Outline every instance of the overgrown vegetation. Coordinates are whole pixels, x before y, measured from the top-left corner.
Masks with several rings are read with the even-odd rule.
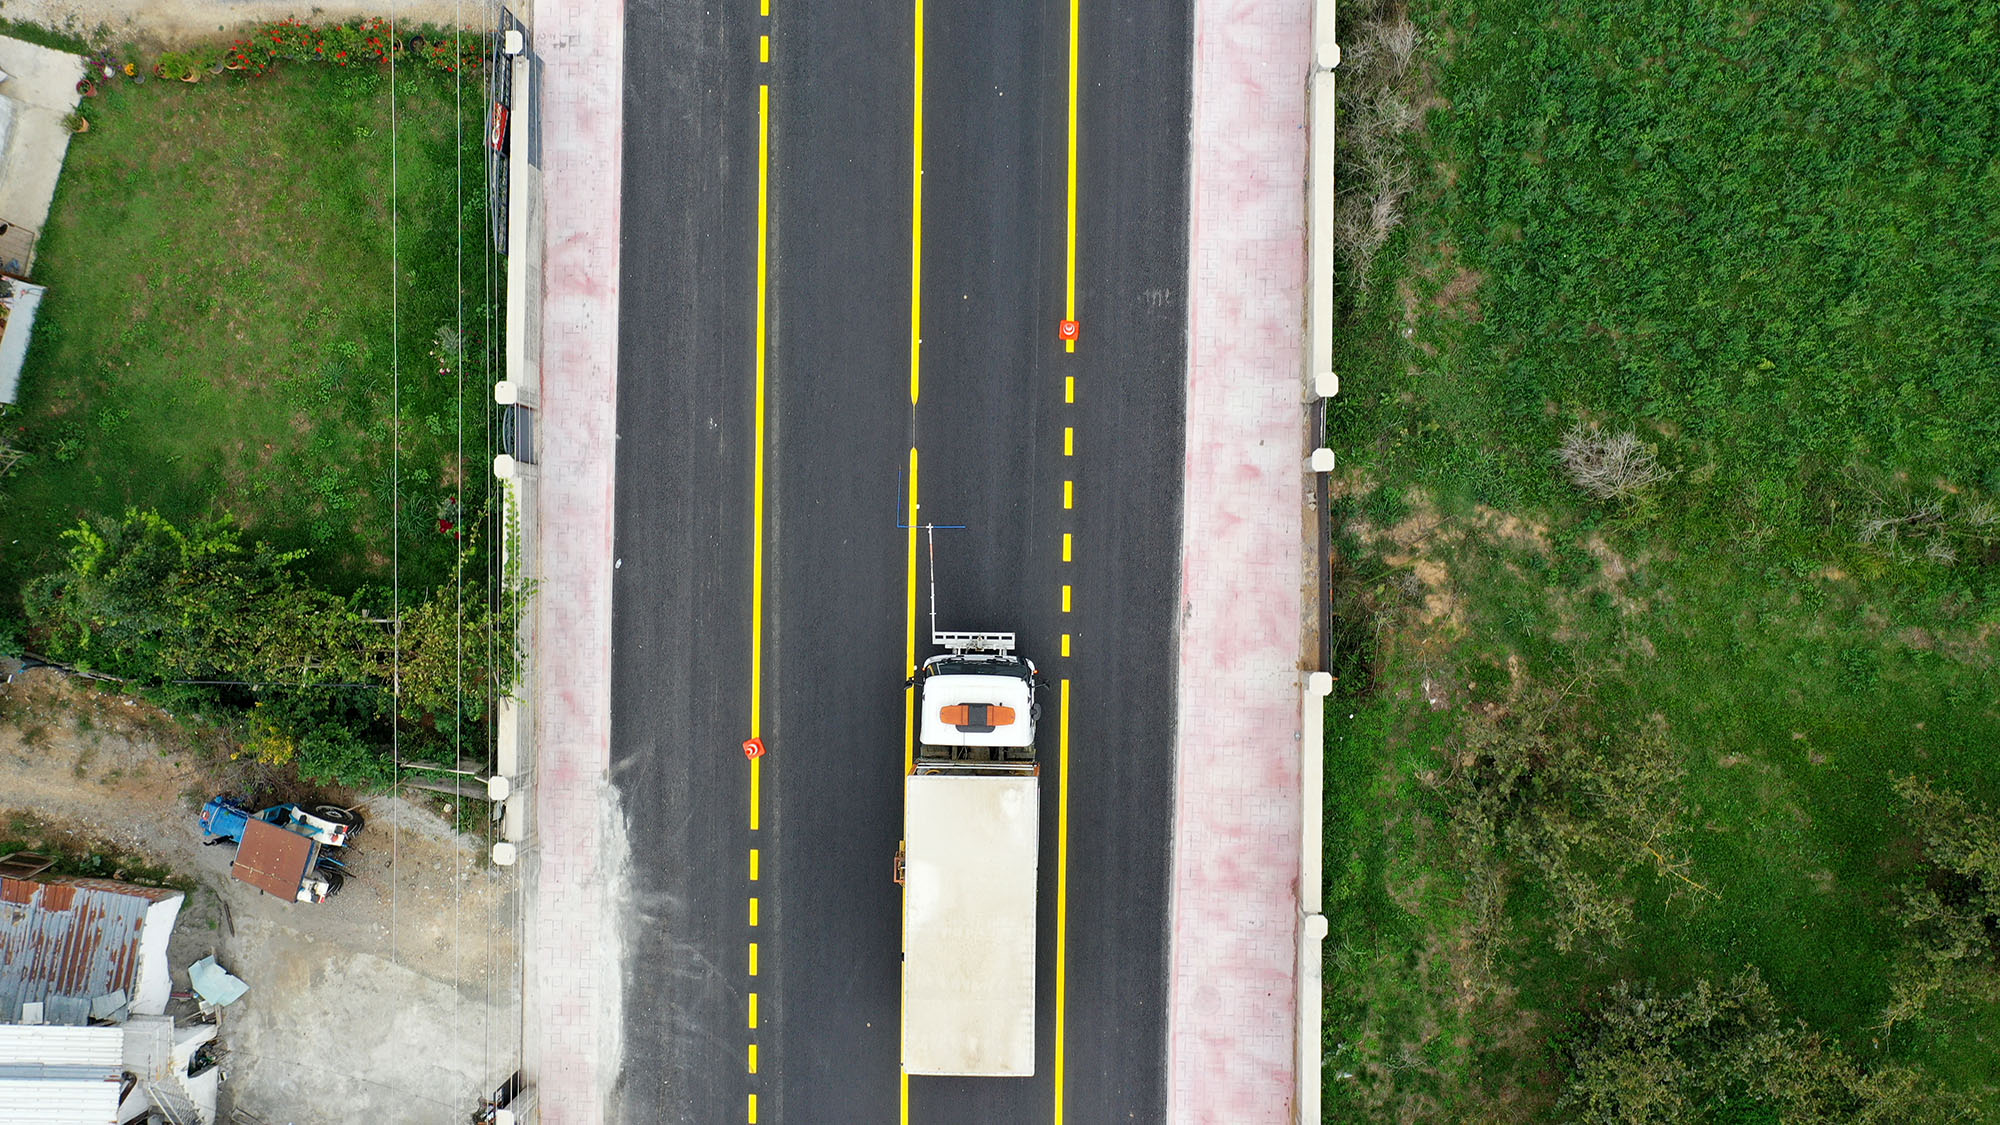
[[[307,779],[362,784],[386,780],[391,762],[383,744],[398,741],[407,756],[452,755],[455,736],[486,721],[496,685],[511,683],[515,663],[511,645],[488,643],[502,634],[483,580],[434,590],[426,601],[399,615],[374,616],[369,606],[392,607],[392,591],[367,587],[344,599],[307,584],[293,567],[304,552],[279,553],[263,543],[247,544],[225,518],[183,530],[153,512],[137,510],[63,533],[70,549],[62,568],[33,582],[26,593],[27,620],[51,656],[89,671],[115,676],[177,708],[234,705],[247,711],[245,748],[266,764],[296,763]]]
[[[1967,251],[2000,240],[1991,139],[2000,133],[2000,10],[1990,5],[1662,8],[1633,0],[1343,4],[1341,397],[1330,410],[1329,442],[1342,453],[1333,602],[1341,648],[1328,739],[1327,1117],[1351,1120],[1828,1121],[2000,1119],[2000,923],[1992,896],[2000,727],[2000,385],[1991,378],[2000,259]]]
[[[47,284],[17,410],[0,420],[0,449],[19,456],[0,482],[0,641],[128,680],[168,706],[226,717],[246,752],[317,779],[367,785],[387,774],[391,741],[405,757],[446,756],[480,738],[494,677],[509,675],[512,642],[495,630],[499,577],[486,547],[492,536],[490,386],[498,360],[498,263],[487,247],[479,35],[408,28],[392,39],[382,21],[312,26],[288,19],[234,41],[171,51],[155,59],[99,51],[97,93],[84,102],[92,128],[71,143],[57,197],[37,250],[36,280]]]

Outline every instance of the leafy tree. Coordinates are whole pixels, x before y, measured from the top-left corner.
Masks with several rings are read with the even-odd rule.
[[[303,552],[276,552],[263,543],[246,544],[227,517],[181,529],[153,511],[128,510],[123,518],[85,522],[63,534],[69,546],[62,569],[31,582],[23,596],[31,626],[43,633],[50,655],[95,670],[148,683],[209,679],[256,683],[312,684],[362,682],[371,676],[370,627],[352,606],[330,593],[307,586],[290,567]]]
[[[428,600],[404,615],[395,669],[401,715],[410,722],[430,721],[448,727],[454,715],[472,723],[485,720],[496,685],[511,681],[510,647],[489,644],[489,638],[504,634],[498,629],[483,584],[468,584],[461,599],[450,587],[437,589]],[[379,659],[389,663],[392,655],[384,650]]]
[[[1633,871],[1648,870],[1677,881],[1677,890],[1712,893],[1688,874],[1689,860],[1676,846],[1687,815],[1679,784],[1685,774],[1662,720],[1656,719],[1628,732],[1597,732],[1586,725],[1562,695],[1532,686],[1504,706],[1468,714],[1448,770],[1438,783],[1448,798],[1465,855],[1505,855],[1539,878],[1554,900],[1553,941],[1564,952],[1585,938],[1618,945],[1631,919],[1631,904],[1620,886]]]
[[[1825,1036],[1786,1016],[1756,969],[1748,967],[1719,989],[1706,979],[1676,996],[1622,980],[1559,1041],[1566,1081],[1558,1108],[1575,1121],[1601,1125],[1633,1125],[1756,1120],[1780,1123],[1920,1123],[1971,1120],[1964,1104],[1939,1090],[1920,1070],[1899,1066],[1869,1069],[1847,1055]]]
[[[1898,914],[1911,939],[1892,977],[1890,1001],[1881,1026],[1886,1029],[1921,1016],[1928,1006],[1945,999],[1990,1003],[2000,1001],[2000,816],[1954,793],[1934,789],[1929,782],[1912,776],[1899,779],[1895,787],[1905,806],[1905,816],[1923,848],[1923,864],[1917,880],[1905,890]]]

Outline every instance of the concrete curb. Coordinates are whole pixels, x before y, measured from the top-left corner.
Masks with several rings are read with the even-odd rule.
[[[1311,671],[1303,684],[1300,751],[1301,811],[1297,1000],[1295,1119],[1303,1125],[1317,1125],[1322,1116],[1323,946],[1330,927],[1323,911],[1324,729],[1326,702],[1334,687],[1330,671]],[[1315,0],[1313,12],[1313,68],[1308,80],[1307,273],[1307,398],[1325,400],[1339,393],[1340,383],[1332,353],[1336,134],[1337,0]],[[1325,437],[1324,405],[1308,414],[1318,421],[1317,431],[1308,437],[1310,475],[1306,495],[1311,580],[1306,597],[1311,641],[1302,648],[1302,667],[1313,668],[1324,658],[1325,552],[1322,474],[1331,473],[1337,464],[1336,452],[1319,444]]]

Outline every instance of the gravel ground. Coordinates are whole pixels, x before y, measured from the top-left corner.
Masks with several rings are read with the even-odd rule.
[[[460,1121],[519,1064],[518,913],[513,873],[486,864],[483,846],[459,836],[431,807],[383,795],[362,806],[367,823],[348,850],[358,874],[335,899],[318,906],[282,902],[228,878],[231,847],[203,847],[195,818],[200,804],[216,792],[235,792],[275,771],[228,761],[225,751],[203,746],[151,706],[40,671],[0,688],[0,826],[24,814],[38,831],[75,844],[115,847],[199,882],[182,912],[170,951],[178,988],[186,988],[185,965],[209,953],[251,986],[247,996],[223,1012],[224,1112],[233,1104],[276,1124]]]
[[[392,16],[398,23],[472,27],[489,25],[494,5],[473,0],[404,0],[394,3],[356,3],[332,0],[303,4],[263,0],[0,0],[0,17],[37,23],[94,39],[139,43],[158,49],[211,38],[253,24],[295,16],[320,22],[369,16]]]

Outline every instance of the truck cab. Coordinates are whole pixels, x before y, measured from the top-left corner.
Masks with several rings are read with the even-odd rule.
[[[1035,729],[1041,713],[1034,694],[1041,682],[1034,662],[1012,653],[1013,635],[994,633],[936,633],[933,641],[949,651],[926,660],[915,680],[920,692],[920,719],[913,773],[949,772],[1036,773]]]

